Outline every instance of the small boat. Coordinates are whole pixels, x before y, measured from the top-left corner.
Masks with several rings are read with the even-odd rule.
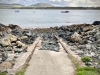
[[[69,13],[69,11],[61,11],[61,13]]]
[[[16,13],[20,12],[18,11],[20,10],[15,10]]]

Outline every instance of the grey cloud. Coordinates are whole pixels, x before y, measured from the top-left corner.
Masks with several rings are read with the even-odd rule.
[[[98,5],[99,7],[100,3],[100,0],[0,0],[0,3],[18,3],[27,5],[32,4],[34,4],[40,2],[44,2],[49,3],[53,5],[56,5],[67,6],[71,4],[74,4],[78,6],[92,5],[97,6]]]
[[[16,3],[20,2],[20,0],[0,0],[0,3]]]

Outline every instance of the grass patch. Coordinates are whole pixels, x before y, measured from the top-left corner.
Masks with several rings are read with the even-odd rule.
[[[83,62],[88,62],[92,59],[91,58],[87,56],[83,56],[82,59]]]
[[[78,67],[76,70],[76,75],[100,75],[99,72],[96,71],[98,70],[92,67],[86,67],[88,66],[84,67]]]
[[[23,69],[19,71],[14,75],[24,75],[25,72],[27,67],[30,65],[28,64],[27,64],[22,68]]]
[[[68,56],[71,60],[73,64],[75,67],[75,68],[79,67],[80,63],[81,62],[76,61],[78,60],[70,54]]]
[[[6,73],[0,73],[0,75],[6,75]]]
[[[92,68],[94,67],[85,66],[81,66],[81,63],[78,61],[77,60],[75,57],[70,54],[68,55],[71,60],[73,64],[75,69],[76,69],[76,71],[75,75],[100,75],[100,69]],[[82,61],[86,62],[91,60],[91,58],[87,57],[84,56]]]

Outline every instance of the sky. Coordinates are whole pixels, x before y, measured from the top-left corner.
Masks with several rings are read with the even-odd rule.
[[[100,6],[100,0],[0,0],[0,3],[10,3],[10,4],[14,3],[26,5],[30,5],[38,3],[42,2],[40,3],[47,3],[51,4],[55,6],[66,6],[79,7],[77,6],[88,7],[86,6],[91,7],[95,6],[94,7]]]

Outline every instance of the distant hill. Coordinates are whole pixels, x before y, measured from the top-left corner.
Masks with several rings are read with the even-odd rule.
[[[35,4],[31,5],[31,6],[38,7],[55,7],[53,5],[46,3],[39,3]]]
[[[0,9],[4,9],[16,7],[21,7],[25,5],[17,4],[8,4],[0,3]]]

